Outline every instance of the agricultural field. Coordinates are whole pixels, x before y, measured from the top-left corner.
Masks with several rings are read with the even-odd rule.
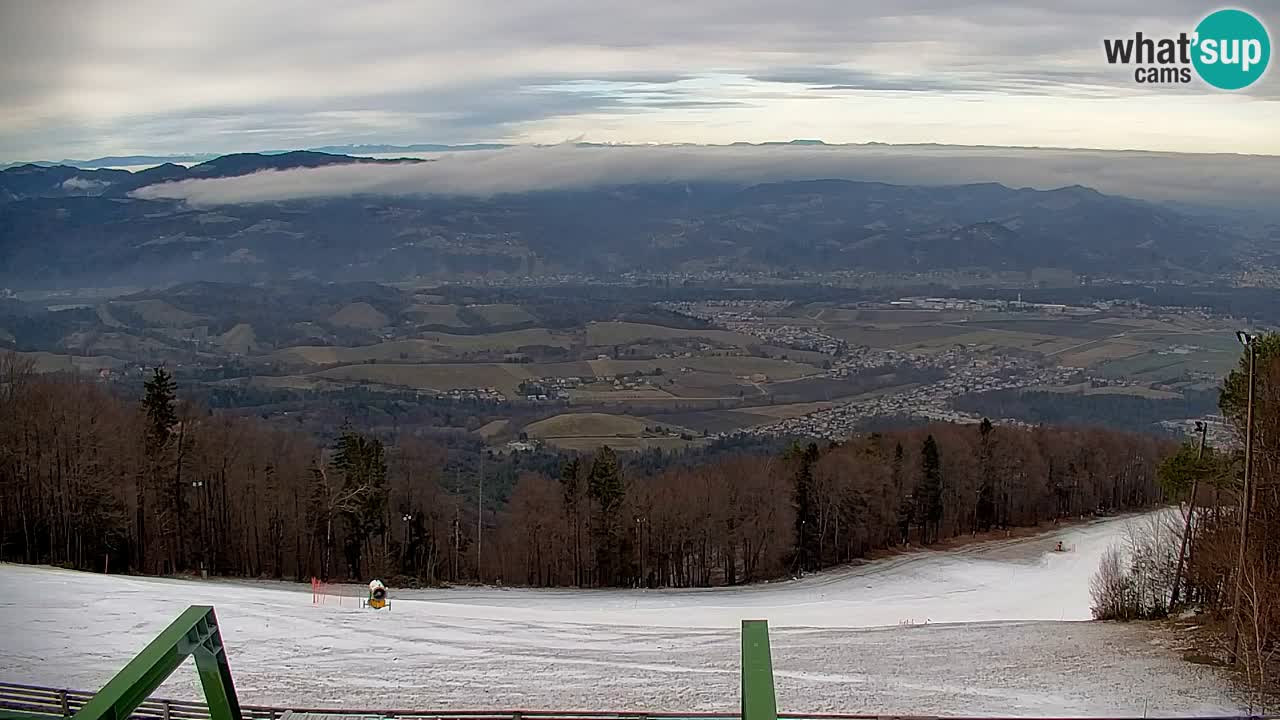
[[[945,342],[950,338],[958,337],[969,332],[969,328],[962,325],[938,324],[903,325],[876,325],[863,323],[857,325],[824,327],[824,332],[846,341],[853,346],[866,346],[874,348],[895,348],[904,349],[920,343],[933,342]]]
[[[1038,352],[1048,355],[1079,345],[1081,341],[1075,338],[1040,334],[1034,334],[988,327],[970,326],[970,332],[909,345],[901,345],[899,349],[919,350],[925,352],[933,351],[937,352],[946,350],[958,345],[971,347],[1008,348]]]
[[[608,384],[596,384],[568,391],[570,403],[574,405],[613,404],[637,402],[643,403],[648,402],[664,403],[683,400],[657,387],[645,386],[640,386],[636,388],[619,390]]]
[[[609,437],[586,437],[556,438],[547,442],[552,445],[561,449],[585,453],[593,452],[605,445],[618,452],[631,452],[655,449],[667,451],[683,449],[706,444],[707,441],[699,437],[688,440],[675,436]]]
[[[729,411],[736,414],[748,414],[752,416],[764,417],[771,421],[773,420],[788,419],[801,416],[833,407],[836,403],[828,402],[809,402],[807,403],[794,403],[748,407]]]
[[[507,429],[510,424],[509,419],[498,419],[485,424],[475,430],[476,434],[489,441],[502,435]]]
[[[328,318],[328,323],[337,326],[362,329],[375,329],[385,327],[389,322],[389,318],[367,302],[358,302],[346,305]]]
[[[536,322],[537,318],[518,305],[506,304],[493,304],[491,305],[475,305],[467,306],[466,310],[479,316],[485,324],[492,326],[516,325],[521,323]]]
[[[652,339],[662,340],[699,339],[722,345],[744,347],[761,344],[760,339],[752,336],[725,330],[707,329],[685,329],[640,323],[624,322],[591,322],[586,327],[587,344],[594,346],[625,345]]]
[[[400,364],[387,363],[383,364],[358,364],[335,367],[305,376],[362,383],[373,383],[421,390],[442,391],[472,388],[496,388],[508,396],[515,395],[520,383],[533,378],[529,365],[506,363],[468,363]]]
[[[691,441],[680,437],[680,433],[693,434],[691,430],[662,421],[624,415],[588,412],[584,413],[566,413],[532,423],[523,428],[530,438],[542,440],[552,445],[566,449],[587,451],[606,444],[618,450],[633,450],[653,447],[670,448],[687,446]],[[657,426],[662,426],[662,432],[657,431]]]
[[[566,413],[526,425],[525,430],[531,437],[542,438],[579,437],[593,437],[617,435],[641,435],[654,424],[643,419],[629,416],[600,413]]]
[[[1109,361],[1127,358],[1149,351],[1147,346],[1130,342],[1108,341],[1092,342],[1062,351],[1056,355],[1056,359],[1060,364],[1073,367],[1088,368]]]
[[[1180,378],[1191,372],[1207,373],[1223,375],[1235,366],[1240,354],[1220,351],[1193,351],[1185,353],[1151,351],[1142,354],[1101,364],[1094,369],[1101,377],[1152,382],[1159,382]]]
[[[1066,394],[1079,394],[1087,396],[1102,395],[1130,395],[1154,400],[1169,399],[1180,399],[1184,397],[1181,393],[1147,387],[1126,385],[1120,386],[1091,387],[1088,382],[1069,386],[1037,386],[1026,388],[1031,392],[1050,392]]]
[[[355,347],[319,346],[297,346],[274,352],[269,358],[287,364],[333,365],[370,362],[416,362],[443,361],[456,358],[468,353],[487,352],[515,352],[527,346],[569,347],[572,339],[564,334],[557,334],[542,328],[521,330],[473,335],[463,335],[439,333],[427,333],[420,338],[385,342],[372,345]]]
[[[1230,368],[1239,352],[1232,330],[1214,321],[1192,316],[1130,317],[1101,314],[1086,316],[914,309],[894,310],[872,310],[814,305],[806,308],[790,308],[778,318],[800,316],[818,325],[822,332],[844,340],[851,345],[931,354],[960,346],[972,348],[1013,349],[1041,353],[1061,365],[1096,370],[1108,377],[1138,376],[1143,380],[1157,382],[1188,372],[1220,373]]]
[[[148,326],[167,327],[186,327],[210,321],[209,317],[184,311],[164,301],[152,299],[153,300],[123,301],[113,301],[107,304],[110,311],[120,311],[126,315],[130,314],[136,317]]]
[[[437,325],[453,327],[466,327],[467,323],[458,316],[458,307],[454,305],[428,304],[416,304],[405,310],[404,315],[414,321],[426,325]]]
[[[15,353],[19,358],[33,363],[33,371],[39,373],[68,372],[97,372],[104,369],[110,369],[119,367],[124,364],[122,360],[107,356],[83,356],[60,354],[45,352],[21,352]]]
[[[254,352],[258,349],[256,334],[252,326],[246,323],[239,323],[217,338],[218,345],[223,351],[242,355],[247,355]]]

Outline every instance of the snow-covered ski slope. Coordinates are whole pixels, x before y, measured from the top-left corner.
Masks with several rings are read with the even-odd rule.
[[[33,567],[0,564],[0,680],[89,689],[98,687],[188,604],[212,604],[217,610],[242,702],[358,708],[476,708],[733,710],[738,696],[738,627],[743,618],[769,619],[781,710],[969,715],[1208,715],[1240,711],[1215,671],[1185,663],[1146,626],[1072,622],[1089,618],[1089,581],[1102,551],[1141,519],[1112,519],[1028,539],[991,542],[949,552],[921,552],[788,582],[737,588],[650,591],[534,590],[490,588],[392,592],[391,612],[360,609],[354,601],[313,606],[309,585],[113,577]],[[180,672],[156,696],[199,698],[194,672]],[[1072,552],[1053,552],[1059,538]]]

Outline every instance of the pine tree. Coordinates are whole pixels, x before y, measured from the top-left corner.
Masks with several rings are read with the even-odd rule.
[[[342,476],[341,492],[335,497],[333,506],[345,521],[348,529],[344,548],[351,578],[361,578],[361,560],[366,544],[374,535],[383,535],[386,529],[385,514],[387,496],[386,485],[387,468],[384,448],[381,441],[347,430],[338,439],[330,467]]]
[[[582,471],[582,463],[577,457],[573,457],[564,464],[561,470],[560,478],[563,502],[566,514],[573,527],[573,581],[575,586],[581,586],[584,580],[582,569],[582,524],[580,499],[582,491],[581,475]]]
[[[147,419],[146,453],[150,457],[154,457],[167,447],[172,437],[172,429],[177,425],[176,404],[176,385],[170,374],[164,368],[158,367],[153,370],[153,377],[144,383],[144,396],[142,403]]]
[[[991,528],[995,513],[995,498],[993,456],[993,424],[984,417],[979,427],[978,465],[979,477],[979,488],[975,505],[975,530],[985,531]]]
[[[787,450],[787,458],[796,464],[793,491],[793,502],[795,509],[795,526],[797,557],[797,564],[803,570],[815,569],[818,565],[817,502],[814,493],[813,465],[818,460],[819,452],[816,443],[810,443],[803,446],[796,442]]]
[[[924,530],[922,540],[926,544],[937,539],[943,512],[943,492],[941,466],[937,444],[932,434],[926,436],[921,453],[921,469],[922,477],[919,494],[923,512],[922,521]]]
[[[154,496],[159,503],[151,508],[157,522],[151,531],[158,533],[167,556],[168,571],[178,571],[179,553],[177,536],[181,533],[181,488],[175,484],[177,478],[170,474],[174,463],[171,450],[174,444],[174,429],[178,422],[176,408],[176,385],[171,375],[163,368],[156,367],[151,379],[145,382],[142,404],[146,417],[144,448],[146,463],[145,475],[137,490],[137,520],[140,564],[144,564],[148,522],[147,512],[148,496]]]
[[[601,447],[593,461],[588,480],[588,494],[595,504],[597,517],[592,529],[596,542],[597,581],[606,585],[620,585],[623,561],[622,535],[619,515],[625,492],[621,473],[615,452],[607,445]]]

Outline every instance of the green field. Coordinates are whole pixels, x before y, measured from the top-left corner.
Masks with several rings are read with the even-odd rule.
[[[366,329],[375,329],[385,327],[389,322],[389,318],[369,304],[364,302],[356,302],[345,306],[328,318],[329,324],[336,326]]]
[[[443,391],[458,389],[494,387],[510,396],[515,394],[520,383],[533,377],[528,365],[514,364],[484,363],[442,364],[362,364],[337,367],[318,372],[306,377],[315,377],[352,382],[372,383],[426,390]]]
[[[38,373],[57,372],[95,372],[105,369],[116,368],[126,363],[116,358],[107,356],[82,356],[59,354],[44,352],[14,352],[19,359],[31,362],[33,371]]]
[[[474,335],[434,333],[424,334],[422,338],[384,342],[373,345],[354,347],[298,346],[274,352],[270,357],[283,363],[320,365],[362,363],[370,361],[411,362],[443,361],[457,358],[463,354],[486,351],[499,352],[514,352],[523,347],[540,345],[545,346],[568,347],[572,341],[567,336],[539,328]]]
[[[581,452],[592,452],[606,445],[618,452],[633,452],[651,449],[676,450],[704,445],[708,442],[699,436],[687,441],[679,437],[607,437],[589,437],[559,438],[548,440],[548,444],[566,450]]]
[[[184,327],[207,322],[211,319],[204,315],[197,315],[182,310],[162,300],[152,299],[136,301],[113,301],[107,304],[113,309],[122,309],[135,315],[149,326],[172,327]]]
[[[476,305],[468,306],[467,310],[481,317],[486,324],[493,326],[505,326],[538,321],[535,317],[519,306],[510,304],[494,304],[490,305]]]
[[[1092,321],[1065,317],[1050,319],[1016,319],[967,323],[972,327],[1010,332],[1071,338],[1082,340],[1096,340],[1112,336],[1125,331],[1108,324],[1097,323]]]
[[[833,326],[824,328],[824,332],[845,341],[854,346],[866,346],[874,348],[897,348],[919,343],[942,341],[968,333],[970,329],[962,325],[918,325],[884,326],[865,324],[846,326]]]
[[[706,329],[686,329],[639,323],[623,322],[594,322],[587,325],[587,344],[594,346],[624,345],[652,339],[665,340],[683,340],[704,339],[716,344],[743,347],[761,344],[760,340],[752,336],[724,330]]]
[[[584,413],[568,413],[555,416],[528,425],[523,429],[531,437],[565,449],[588,451],[606,444],[616,449],[633,450],[654,447],[669,449],[687,446],[691,441],[671,436],[671,433],[696,434],[690,430],[667,421],[617,414],[588,412]],[[657,432],[657,426],[662,426],[663,432]]]
[[[409,318],[424,325],[438,325],[452,327],[466,327],[467,323],[458,317],[458,306],[450,305],[428,304],[417,304],[408,308],[404,313]]]
[[[1184,376],[1189,372],[1203,372],[1223,375],[1235,366],[1239,355],[1235,353],[1208,351],[1194,352],[1187,354],[1164,354],[1152,351],[1128,358],[1107,362],[1097,367],[1097,371],[1104,377],[1154,382],[1170,380]]]
[[[638,436],[646,433],[645,428],[661,424],[664,428],[669,427],[676,432],[682,432],[687,430],[665,423],[660,423],[632,416],[601,413],[567,413],[549,418],[527,425],[524,430],[532,437],[546,438],[625,436]]]

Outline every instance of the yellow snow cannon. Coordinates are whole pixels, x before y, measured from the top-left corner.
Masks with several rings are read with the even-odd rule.
[[[382,609],[389,606],[387,589],[381,581],[377,580],[373,580],[369,584],[368,596],[365,604],[372,609]]]

